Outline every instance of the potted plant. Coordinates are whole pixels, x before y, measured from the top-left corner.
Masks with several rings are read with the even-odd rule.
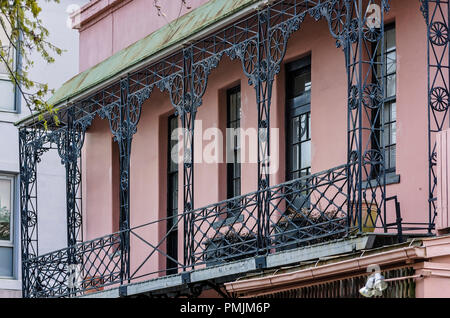
[[[223,261],[229,262],[241,259],[246,258],[252,255],[256,246],[256,235],[250,232],[244,233],[237,233],[234,231],[227,231],[226,233],[218,232],[211,238],[207,238],[203,243],[205,247],[203,254],[204,261],[206,262],[207,266],[215,265]]]
[[[277,238],[274,243],[277,245],[284,245],[278,250],[285,250],[319,243],[339,238],[339,234],[324,236],[322,235],[335,231],[336,227],[345,227],[347,222],[345,212],[334,210],[329,210],[322,212],[316,209],[303,208],[299,211],[289,208],[286,213],[278,221],[274,226]]]

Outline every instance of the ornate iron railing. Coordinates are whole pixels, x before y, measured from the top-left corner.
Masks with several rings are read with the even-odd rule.
[[[332,0],[322,1],[300,0],[268,2],[258,10],[160,60],[154,62],[66,107],[58,115],[62,125],[49,121],[50,130],[44,129],[40,121],[24,125],[20,131],[20,167],[23,297],[58,296],[74,295],[94,289],[84,288],[83,281],[104,286],[162,274],[166,271],[159,265],[169,258],[181,269],[234,259],[313,243],[343,235],[355,225],[361,232],[368,228],[390,228],[386,221],[386,188],[383,130],[376,127],[375,120],[383,115],[384,67],[379,67],[377,51],[368,48],[379,47],[384,53],[384,13],[389,11],[389,0]],[[282,185],[269,188],[270,114],[273,82],[285,55],[289,37],[298,30],[307,16],[326,20],[332,36],[344,52],[348,83],[347,168],[337,169]],[[206,90],[209,75],[224,56],[240,60],[251,85],[255,88],[258,113],[258,173],[257,192],[194,211],[194,164],[193,139],[196,114]],[[183,169],[183,205],[185,213],[172,220],[174,226],[168,231],[161,231],[169,220],[156,221],[130,230],[130,162],[132,138],[136,132],[143,104],[156,88],[168,93],[185,129],[184,135],[186,154]],[[97,116],[108,121],[113,135],[119,146],[120,176],[120,233],[86,243],[76,244],[82,239],[82,222],[78,205],[79,173],[78,164],[86,130]],[[48,143],[56,145],[66,168],[67,187],[68,239],[69,248],[38,257],[37,164]],[[429,131],[430,207],[428,233],[434,228],[436,184],[434,134],[444,128],[441,119],[447,118],[448,76],[443,75],[445,54],[435,54],[435,48],[445,53],[448,46],[448,1],[421,0],[423,13],[427,21],[429,46]],[[166,254],[167,235],[176,232],[182,238],[184,250],[183,261]],[[121,247],[114,262],[90,274],[87,269],[86,255],[103,264],[116,243]],[[373,19],[372,10],[365,9],[374,6],[380,7],[380,27],[365,27]],[[143,253],[141,263],[135,261],[134,245],[142,246],[148,253]],[[381,172],[365,186],[364,181],[374,171]],[[148,233],[168,233],[155,237],[147,237]],[[71,280],[78,273],[82,273],[79,280]],[[379,68],[382,74],[373,74]],[[155,270],[151,264],[159,264]]]
[[[27,267],[31,274],[29,283],[30,289],[29,293],[30,297],[42,298],[43,297],[68,297],[101,290],[110,285],[120,283],[123,279],[125,274],[121,262],[123,256],[121,253],[121,245],[123,242],[123,235],[116,233],[101,238],[75,245],[75,246],[48,253],[26,261],[23,265]]]
[[[169,218],[158,220],[87,242],[27,260],[24,264],[31,274],[29,296],[34,297],[72,297],[103,290],[121,284],[161,277],[170,274],[241,259],[338,238],[346,234],[349,230],[347,212],[347,176],[348,166],[344,165],[333,169],[214,204]],[[258,211],[263,208],[260,202],[261,191],[268,196],[270,218],[264,221],[269,224],[270,231],[262,235],[258,234]],[[167,250],[168,237],[176,231],[179,244],[185,241],[184,251],[170,256]],[[181,231],[186,217],[190,218],[189,229]],[[191,236],[185,240],[185,234]]]
[[[344,165],[333,169],[269,188],[269,221],[270,225],[269,240],[271,248],[283,249],[310,244],[318,243],[325,240],[336,239],[346,234],[349,229],[348,214],[348,196],[347,192],[348,176],[348,166]]]
[[[193,211],[191,225],[192,229],[191,252],[190,264],[197,264],[202,261],[208,264],[234,260],[271,251],[301,246],[339,237],[347,233],[348,229],[347,206],[348,197],[347,192],[347,176],[348,166],[344,165],[333,169],[285,183],[215,204]],[[270,230],[265,233],[258,230],[258,210],[262,209],[260,201],[261,193],[268,197],[268,218],[264,220]]]

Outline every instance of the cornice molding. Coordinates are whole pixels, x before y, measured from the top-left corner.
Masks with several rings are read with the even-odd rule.
[[[133,0],[92,0],[81,8],[80,11],[74,12],[70,17],[72,21],[72,28],[80,31],[80,32],[88,28],[106,17],[122,7]]]

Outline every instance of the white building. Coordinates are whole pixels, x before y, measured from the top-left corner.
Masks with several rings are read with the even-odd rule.
[[[0,63],[0,298],[7,297],[21,297],[20,239],[19,192],[19,145],[18,130],[13,124],[31,113],[8,77],[6,66]],[[62,0],[59,4],[40,2],[42,8],[41,17],[50,34],[49,41],[65,51],[62,56],[56,58],[55,64],[47,65],[35,55],[35,65],[29,76],[34,80],[47,83],[53,88],[78,73],[78,32],[67,26],[67,9],[72,8],[76,5],[81,6],[90,0]],[[45,154],[46,158],[38,168],[38,187],[41,198],[38,203],[49,213],[40,215],[38,221],[40,233],[44,233],[39,239],[39,255],[65,246],[67,241],[65,232],[66,220],[65,195],[65,172],[56,151],[50,151]],[[60,229],[56,236],[54,231],[46,231],[46,228]],[[3,45],[7,42],[4,34],[0,34]],[[45,237],[45,233],[51,233],[52,237]]]

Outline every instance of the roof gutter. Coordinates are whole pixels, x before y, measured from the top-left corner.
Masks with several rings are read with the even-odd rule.
[[[254,11],[259,10],[264,7],[271,4],[274,0],[262,0],[234,13],[220,21],[207,27],[201,31],[186,38],[182,41],[175,43],[171,46],[124,70],[111,77],[109,80],[105,81],[101,84],[92,87],[79,94],[71,100],[67,100],[66,102],[55,105],[55,107],[61,110],[65,109],[78,101],[88,97],[98,91],[110,85],[130,73],[137,71],[145,66],[162,59],[174,53],[182,47],[189,45],[189,44],[209,35],[234,22],[248,15]],[[15,123],[16,126],[25,126],[32,122],[35,117],[39,114],[36,113],[21,120]]]
[[[265,294],[261,291],[269,288],[272,293],[274,289],[289,285],[296,284],[312,280],[323,279],[335,275],[365,270],[371,265],[376,264],[380,266],[390,265],[400,263],[409,263],[415,260],[426,258],[426,248],[414,246],[416,247],[406,247],[372,255],[366,256],[360,256],[359,258],[342,261],[335,263],[306,269],[293,272],[252,279],[238,281],[227,283],[225,285],[227,292],[231,292],[241,294],[249,294],[253,292],[252,296],[257,296],[254,293]]]

